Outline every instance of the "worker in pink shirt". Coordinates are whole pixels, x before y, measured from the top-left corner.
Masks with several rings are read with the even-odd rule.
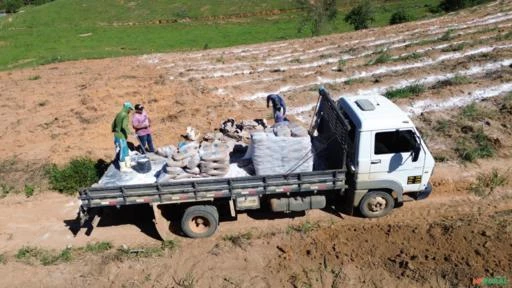
[[[135,104],[135,112],[132,118],[132,126],[136,133],[144,152],[154,152],[155,150],[153,144],[150,127],[150,120],[147,114],[144,110],[144,106],[141,104]]]

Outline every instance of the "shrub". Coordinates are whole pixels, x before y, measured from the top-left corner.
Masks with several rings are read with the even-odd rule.
[[[474,193],[475,195],[480,196],[484,196],[488,195],[494,191],[497,187],[502,186],[508,183],[508,176],[499,173],[497,169],[493,168],[490,173],[482,173],[477,177],[476,181],[470,185],[470,191]]]
[[[24,193],[27,198],[33,196],[35,188],[31,185],[25,184],[24,187]]]
[[[410,15],[408,15],[404,9],[399,9],[392,14],[390,19],[389,24],[392,25],[403,23],[411,21],[411,19]]]
[[[384,63],[391,61],[392,57],[391,55],[386,52],[382,52],[377,58],[368,62],[367,65],[372,65]]]
[[[298,32],[301,33],[307,26],[313,36],[319,35],[323,27],[329,22],[331,22],[336,19],[337,13],[336,0],[325,0],[317,1],[299,0],[295,0],[297,6],[303,12],[299,19]]]
[[[483,129],[479,129],[472,133],[469,139],[466,137],[459,139],[456,144],[455,151],[458,155],[460,159],[464,161],[473,162],[478,159],[483,158],[487,158],[492,157],[496,154],[496,149],[492,141],[483,131]]]
[[[439,5],[439,8],[446,12],[450,12],[477,5],[485,3],[490,2],[490,0],[442,0]]]
[[[353,26],[355,30],[359,30],[368,28],[371,22],[375,21],[374,13],[373,8],[370,1],[364,0],[360,4],[350,10],[349,13],[345,16],[344,20],[348,23]]]
[[[98,253],[110,250],[112,248],[112,244],[110,242],[102,241],[103,242],[89,243],[87,244],[84,251],[94,253]]]
[[[78,158],[70,161],[65,167],[61,168],[54,164],[50,165],[47,170],[51,189],[70,194],[75,193],[80,188],[89,186],[98,181],[99,177],[96,163],[92,160],[88,158]]]
[[[426,90],[425,89],[424,85],[420,84],[414,84],[402,88],[387,90],[384,95],[386,97],[389,99],[400,98],[405,98],[418,95],[424,92]]]
[[[464,49],[464,43],[458,43],[460,44],[450,45],[446,47],[441,49],[442,52],[451,52],[460,51]]]
[[[4,7],[6,13],[16,13],[23,5],[23,1],[21,0],[5,0],[3,5],[3,9]]]

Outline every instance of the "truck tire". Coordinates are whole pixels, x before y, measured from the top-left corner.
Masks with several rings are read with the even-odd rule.
[[[360,202],[359,209],[362,215],[367,218],[375,218],[384,216],[388,214],[394,207],[394,200],[392,196],[388,193],[381,191],[370,191],[364,196]]]
[[[211,236],[216,230],[218,226],[219,220],[219,215],[216,207],[209,205],[198,205],[196,206],[192,206],[186,209],[183,215],[181,222],[181,227],[183,231],[188,237],[193,238],[202,238]]]

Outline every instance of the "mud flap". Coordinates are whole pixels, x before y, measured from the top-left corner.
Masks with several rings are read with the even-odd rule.
[[[152,206],[154,214],[154,218],[153,220],[156,230],[160,236],[162,240],[171,240],[174,238],[173,235],[170,230],[171,228],[171,221],[170,221],[163,216],[164,209],[160,209],[164,207],[164,205],[153,204]]]

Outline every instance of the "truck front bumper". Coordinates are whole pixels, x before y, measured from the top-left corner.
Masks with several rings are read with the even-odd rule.
[[[421,200],[425,199],[429,197],[432,191],[432,187],[431,183],[428,183],[425,189],[421,191],[418,191],[416,194],[415,200]]]

